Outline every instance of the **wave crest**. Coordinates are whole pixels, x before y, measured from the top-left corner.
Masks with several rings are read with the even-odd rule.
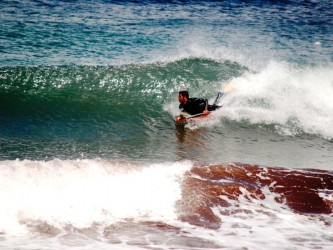
[[[297,67],[287,64],[273,62],[260,72],[248,72],[241,76],[233,79],[227,83],[233,85],[234,89],[224,100],[224,106],[223,115],[233,120],[240,121],[246,120],[252,124],[269,124],[274,125],[276,131],[282,134],[293,135],[300,133],[316,134],[326,138],[333,138],[332,130],[329,124],[333,124],[333,102],[331,97],[333,94],[333,73],[332,66],[302,67]]]

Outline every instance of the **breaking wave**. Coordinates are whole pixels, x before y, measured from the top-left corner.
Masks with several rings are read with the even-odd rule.
[[[98,246],[98,242],[102,239],[112,245],[139,243],[147,246],[151,243],[165,246],[169,244],[183,248],[199,247],[214,248],[227,247],[232,249],[259,244],[276,248],[282,243],[286,246],[320,246],[326,249],[332,246],[329,240],[333,209],[333,174],[329,171],[306,169],[289,169],[234,163],[218,165],[195,165],[189,161],[154,164],[99,160],[71,160],[33,161],[0,161],[0,195],[4,201],[0,206],[1,221],[0,228],[3,239],[0,244],[7,245],[12,236],[20,236],[21,240],[26,236],[32,234],[36,235],[36,240],[43,235],[53,236],[58,245],[79,244]],[[274,240],[263,236],[263,230],[274,233]],[[250,236],[246,242],[234,240]],[[171,237],[167,242],[165,232]],[[155,242],[153,237],[162,237]],[[126,237],[121,236],[126,231]],[[137,233],[138,229],[142,234]]]

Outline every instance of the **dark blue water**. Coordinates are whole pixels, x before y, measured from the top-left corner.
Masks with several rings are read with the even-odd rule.
[[[138,2],[125,1],[1,1],[1,65],[43,65],[84,64],[101,65],[131,63],[139,63],[151,61],[175,60],[180,57],[212,57],[219,60],[243,58],[249,63],[265,59],[261,64],[267,63],[267,60],[302,61],[309,63],[327,63],[332,61],[332,13],[330,1],[194,1],[173,1],[169,2],[149,1]],[[314,46],[317,42],[321,45]]]

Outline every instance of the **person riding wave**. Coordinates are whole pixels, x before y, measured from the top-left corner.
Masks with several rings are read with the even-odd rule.
[[[205,114],[209,114],[210,111],[213,111],[221,107],[216,105],[217,101],[220,96],[218,96],[214,104],[213,105],[209,105],[207,99],[199,98],[190,98],[189,95],[188,91],[180,91],[178,95],[178,99],[180,103],[179,108],[182,112],[185,112],[191,115],[194,115],[202,113]]]

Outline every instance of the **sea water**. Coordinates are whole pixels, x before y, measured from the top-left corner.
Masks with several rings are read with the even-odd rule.
[[[333,245],[332,222],[332,202],[333,134],[333,14],[331,1],[89,1],[5,1],[0,3],[0,249],[268,249],[331,249]],[[188,90],[191,96],[205,97],[213,104],[218,91],[226,92],[219,104],[223,107],[207,118],[179,128],[174,125],[174,116],[179,113],[177,96],[179,90]],[[229,196],[221,189],[209,202],[197,200],[198,210],[192,211],[188,194],[189,190],[194,190],[194,197],[209,191],[211,182],[229,190],[241,190]],[[299,203],[312,208],[311,212],[300,209],[285,191],[278,190],[277,185],[292,189],[291,193],[310,198],[310,190],[315,190],[314,198]],[[239,181],[243,175],[236,171],[232,180],[218,174],[230,165],[234,172],[239,166],[246,176],[259,176],[256,180]],[[207,168],[216,163],[220,168],[208,177],[192,173],[198,165]],[[249,196],[258,182],[262,183],[256,192],[261,192],[266,199]],[[302,179],[301,190],[289,186],[298,175]],[[309,179],[319,175],[323,182],[313,187]],[[205,191],[192,188],[199,179]],[[277,174],[267,178],[267,168]],[[258,172],[253,171],[254,166],[264,167]],[[228,207],[221,204],[222,200],[228,200]],[[324,209],[325,204],[331,205],[331,210]],[[201,214],[206,208],[212,212]]]

